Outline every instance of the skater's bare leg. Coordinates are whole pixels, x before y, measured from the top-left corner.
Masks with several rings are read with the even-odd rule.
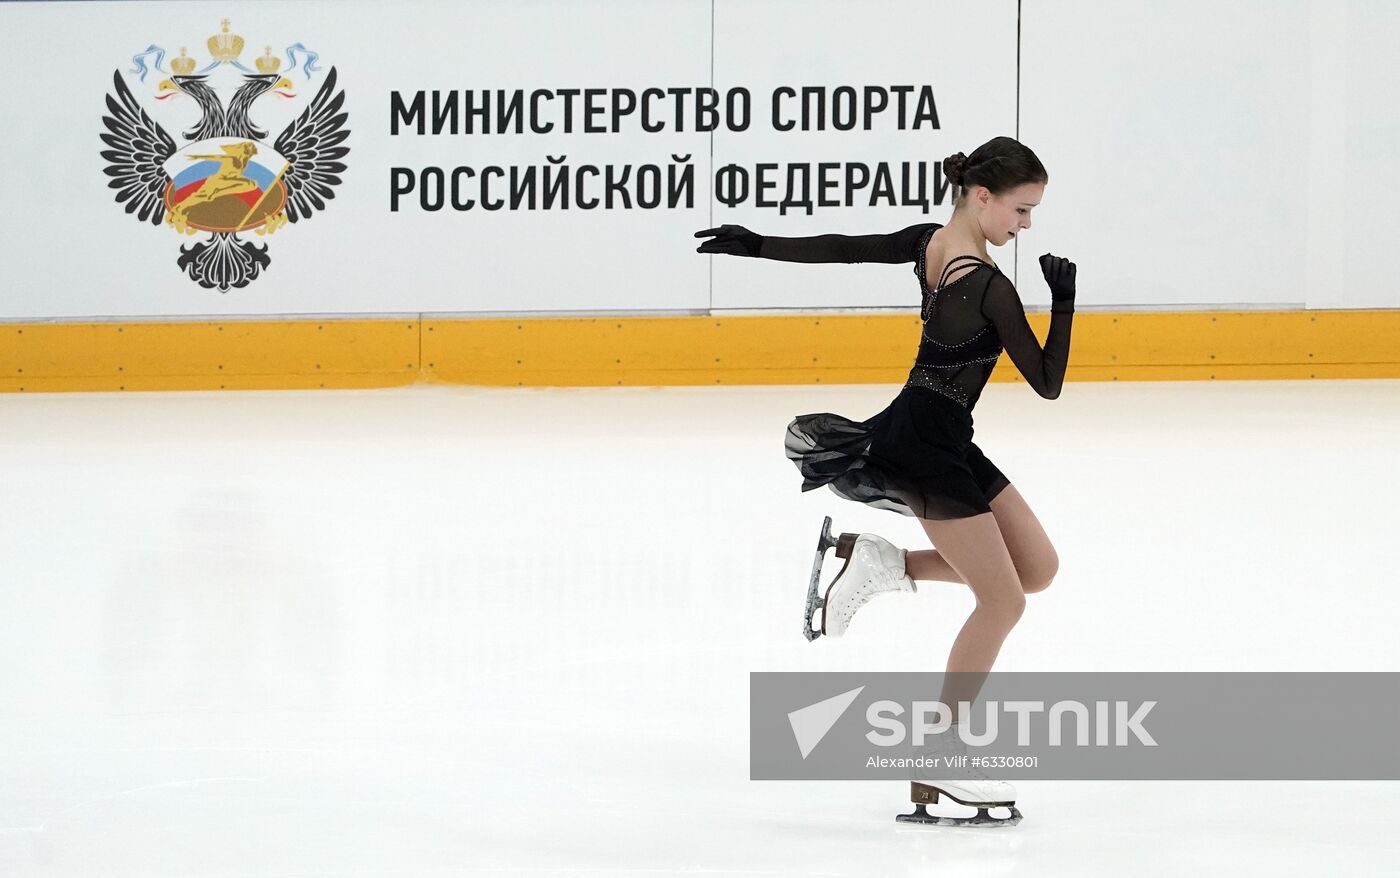
[[[1041,592],[1050,585],[1058,570],[1059,563],[1057,553],[1036,516],[1014,485],[1007,485],[989,502],[992,511],[1025,593]],[[908,551],[906,558],[906,572],[916,581],[966,582],[937,549]]]
[[[906,555],[906,572],[915,581],[937,581],[957,583],[963,583],[962,579],[936,549],[928,550],[909,550]]]
[[[1024,593],[1040,592],[1048,588],[1058,571],[1059,561],[1056,551],[1038,519],[1016,487],[1009,484],[992,498],[989,504],[1019,577]]]
[[[1019,575],[993,513],[984,513],[973,517],[940,521],[919,519],[921,524],[946,561],[971,588],[978,603],[955,639],[946,667],[947,673],[959,675],[947,678],[939,700],[956,712],[960,701],[974,701],[984,676],[992,667],[1004,640],[1024,612],[1026,599]]]

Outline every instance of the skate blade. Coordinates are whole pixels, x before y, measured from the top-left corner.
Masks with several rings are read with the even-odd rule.
[[[831,596],[832,592],[845,573],[850,563],[850,545],[854,540],[854,536],[844,533],[840,538],[837,545],[837,557],[844,559],[843,565],[828,585],[820,603],[822,614],[821,633],[828,636],[833,636],[827,630],[827,609],[830,605]],[[846,554],[841,554],[844,548]]]
[[[820,532],[812,569],[806,598],[803,634],[809,642],[822,635],[822,631],[813,629],[812,622],[816,610],[825,608],[824,598],[818,594],[820,574],[826,550],[837,545],[837,540],[832,537],[830,516],[826,516]]]
[[[968,817],[953,817],[928,814],[925,804],[916,804],[915,811],[909,814],[896,815],[896,822],[908,824],[982,828],[987,827],[1015,826],[1023,819],[1020,811],[1015,806],[1007,806],[1011,815],[1004,818],[991,817],[988,808],[979,807],[976,815]]]

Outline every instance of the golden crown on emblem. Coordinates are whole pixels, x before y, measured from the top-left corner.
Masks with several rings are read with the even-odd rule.
[[[273,74],[277,73],[281,63],[280,59],[272,55],[272,47],[268,45],[265,49],[265,54],[255,60],[256,67],[262,74]]]
[[[242,52],[244,44],[244,40],[241,36],[229,33],[230,19],[222,19],[222,33],[210,37],[206,43],[212,57],[219,62],[228,62],[236,60]]]
[[[174,73],[180,75],[188,75],[194,71],[196,64],[195,60],[186,54],[186,48],[182,47],[178,57],[171,59],[171,67]]]

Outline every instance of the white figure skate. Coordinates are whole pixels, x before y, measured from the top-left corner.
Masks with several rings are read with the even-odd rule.
[[[917,587],[905,570],[906,550],[899,549],[877,535],[843,533],[838,540],[831,540],[830,518],[826,516],[820,536],[808,592],[803,635],[810,641],[823,634],[833,637],[843,636],[856,611],[875,595],[891,591],[917,592]],[[817,598],[818,581],[825,550],[835,545],[837,557],[845,559],[845,564],[828,587],[824,598]],[[822,609],[822,624],[819,632],[813,629],[811,624],[814,611]]]
[[[914,813],[897,815],[896,822],[948,826],[1010,826],[1018,824],[1023,816],[1015,806],[1015,789],[1009,782],[990,779],[980,767],[973,766],[967,758],[967,746],[958,733],[959,725],[955,723],[946,731],[938,735],[934,746],[928,754],[937,758],[938,766],[915,769],[915,779],[911,783],[911,800],[916,806]],[[927,812],[926,804],[937,804],[941,795],[959,803],[977,808],[975,816],[955,817],[932,815]],[[1004,818],[991,817],[988,810],[997,807],[1009,808],[1009,816]],[[934,779],[938,774],[955,779]]]

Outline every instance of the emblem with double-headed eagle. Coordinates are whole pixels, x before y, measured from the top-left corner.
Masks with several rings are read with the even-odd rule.
[[[230,32],[230,20],[224,19],[221,32],[207,39],[210,62],[201,70],[183,46],[164,69],[165,50],[154,45],[132,58],[142,83],[149,73],[147,59],[154,56],[153,68],[169,76],[158,83],[154,99],[160,103],[181,96],[193,98],[202,112],[196,124],[181,135],[188,143],[181,149],[141,106],[120,71],[114,71],[115,94],[107,94],[103,156],[116,201],[143,222],[166,226],[185,237],[208,231],[211,237],[181,250],[178,266],[201,286],[223,291],[248,285],[269,265],[268,246],[240,239],[239,233],[252,232],[263,237],[326,208],[346,167],[341,160],[348,154],[344,90],[336,91],[336,68],[331,66],[310,105],[269,144],[251,117],[254,103],[269,92],[289,100],[297,98],[292,81],[280,72],[282,61],[268,45],[254,61],[255,71],[241,63],[244,37]],[[317,55],[298,42],[286,50],[288,73],[294,75],[299,56],[308,81],[317,70]],[[219,91],[230,87],[234,92],[226,104]],[[230,67],[242,72],[237,75],[218,77]]]

